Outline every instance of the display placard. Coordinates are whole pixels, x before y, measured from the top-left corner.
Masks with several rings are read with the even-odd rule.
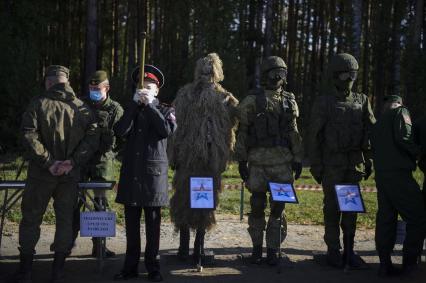
[[[298,203],[298,201],[296,193],[293,184],[289,183],[268,182],[271,195],[273,201],[279,202],[290,203]]]
[[[196,209],[214,209],[214,184],[213,177],[190,177],[190,202],[191,208]]]
[[[80,237],[115,237],[116,231],[116,217],[115,212],[97,211],[90,211],[86,212],[80,212]]]
[[[338,202],[340,212],[344,212],[365,213],[366,211],[361,192],[359,184],[335,184],[335,191]]]

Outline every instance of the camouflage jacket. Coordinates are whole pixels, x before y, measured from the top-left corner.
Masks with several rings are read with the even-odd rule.
[[[250,147],[248,142],[249,138],[249,133],[250,127],[253,127],[253,119],[256,115],[256,94],[250,94],[239,104],[238,108],[239,126],[236,143],[235,154],[236,160],[241,161],[247,161],[252,164],[261,165],[275,165],[292,162],[301,162],[303,157],[303,149],[302,140],[297,127],[296,118],[300,115],[294,94],[280,90],[277,91],[265,90],[267,104],[266,109],[274,113],[279,116],[283,114],[286,121],[286,126],[282,129],[280,134],[286,138],[288,146],[258,147]]]
[[[97,120],[100,134],[99,147],[82,171],[84,179],[101,180],[113,180],[114,164],[113,162],[116,156],[118,150],[116,137],[113,130],[114,125],[119,121],[123,114],[123,109],[119,103],[109,97],[100,105],[95,104],[88,99],[87,103],[93,111]]]
[[[21,128],[23,136],[23,142],[28,152],[29,162],[28,176],[39,179],[60,178],[51,175],[48,169],[56,160],[65,160],[70,159],[74,167],[69,176],[79,178],[79,167],[89,161],[92,155],[98,149],[99,133],[94,114],[86,104],[76,97],[72,89],[69,84],[56,84],[42,95],[36,97],[31,101],[23,115]]]
[[[371,162],[371,148],[369,138],[372,126],[375,122],[375,118],[369,101],[367,96],[363,94],[351,92],[348,94],[342,94],[335,89],[328,95],[320,96],[315,100],[310,117],[309,136],[308,143],[311,166],[311,172],[320,174],[324,166],[344,166],[363,171],[363,165],[367,162]]]

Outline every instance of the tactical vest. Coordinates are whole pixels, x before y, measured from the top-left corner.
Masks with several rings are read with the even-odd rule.
[[[364,147],[364,143],[368,143],[367,133],[365,133],[364,121],[363,120],[365,100],[362,94],[353,93],[354,97],[354,102],[342,101],[338,101],[335,96],[327,96],[327,122],[324,135],[326,146],[333,152],[340,152],[359,151]]]
[[[249,118],[248,136],[247,145],[249,148],[256,147],[276,147],[274,146],[290,147],[286,133],[289,121],[286,112],[290,111],[290,104],[284,96],[280,106],[281,108],[281,113],[277,113],[267,108],[268,103],[264,90],[256,94],[256,111]]]

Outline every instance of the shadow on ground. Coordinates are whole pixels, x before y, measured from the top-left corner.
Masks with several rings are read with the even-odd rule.
[[[370,268],[366,270],[344,272],[344,271],[331,268],[314,260],[312,254],[321,252],[295,249],[283,249],[291,260],[292,264],[282,263],[280,274],[277,267],[270,267],[265,264],[259,265],[253,265],[248,262],[247,258],[250,252],[250,248],[227,248],[225,249],[212,249],[216,256],[213,264],[204,266],[203,272],[196,272],[192,264],[178,261],[174,254],[176,250],[161,250],[161,262],[162,272],[165,282],[195,282],[218,283],[237,282],[252,283],[257,282],[261,283],[280,282],[290,283],[295,282],[337,282],[341,283],[398,282],[426,282],[426,267],[424,262],[419,270],[412,278],[381,280],[375,275],[378,267],[377,263],[370,263]],[[115,282],[111,279],[115,273],[119,272],[125,256],[121,254],[112,259],[105,260],[102,272],[97,272],[99,262],[88,256],[71,256],[66,263],[66,282]],[[34,283],[44,283],[49,282],[52,259],[52,254],[41,254],[36,256],[33,271]],[[9,282],[18,265],[18,256],[9,256],[0,258],[0,282]],[[129,282],[146,281],[146,275],[142,257],[140,265],[140,278]],[[359,254],[365,256],[374,256],[376,251],[364,251]]]

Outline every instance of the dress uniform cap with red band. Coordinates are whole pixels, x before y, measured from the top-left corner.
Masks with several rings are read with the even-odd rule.
[[[164,76],[162,72],[156,67],[152,65],[145,65],[144,68],[145,73],[144,74],[144,78],[152,81],[156,82],[159,88],[161,88],[164,84]],[[137,85],[139,81],[139,72],[140,66],[138,66],[132,71],[131,75],[132,81],[133,81],[135,85]]]

